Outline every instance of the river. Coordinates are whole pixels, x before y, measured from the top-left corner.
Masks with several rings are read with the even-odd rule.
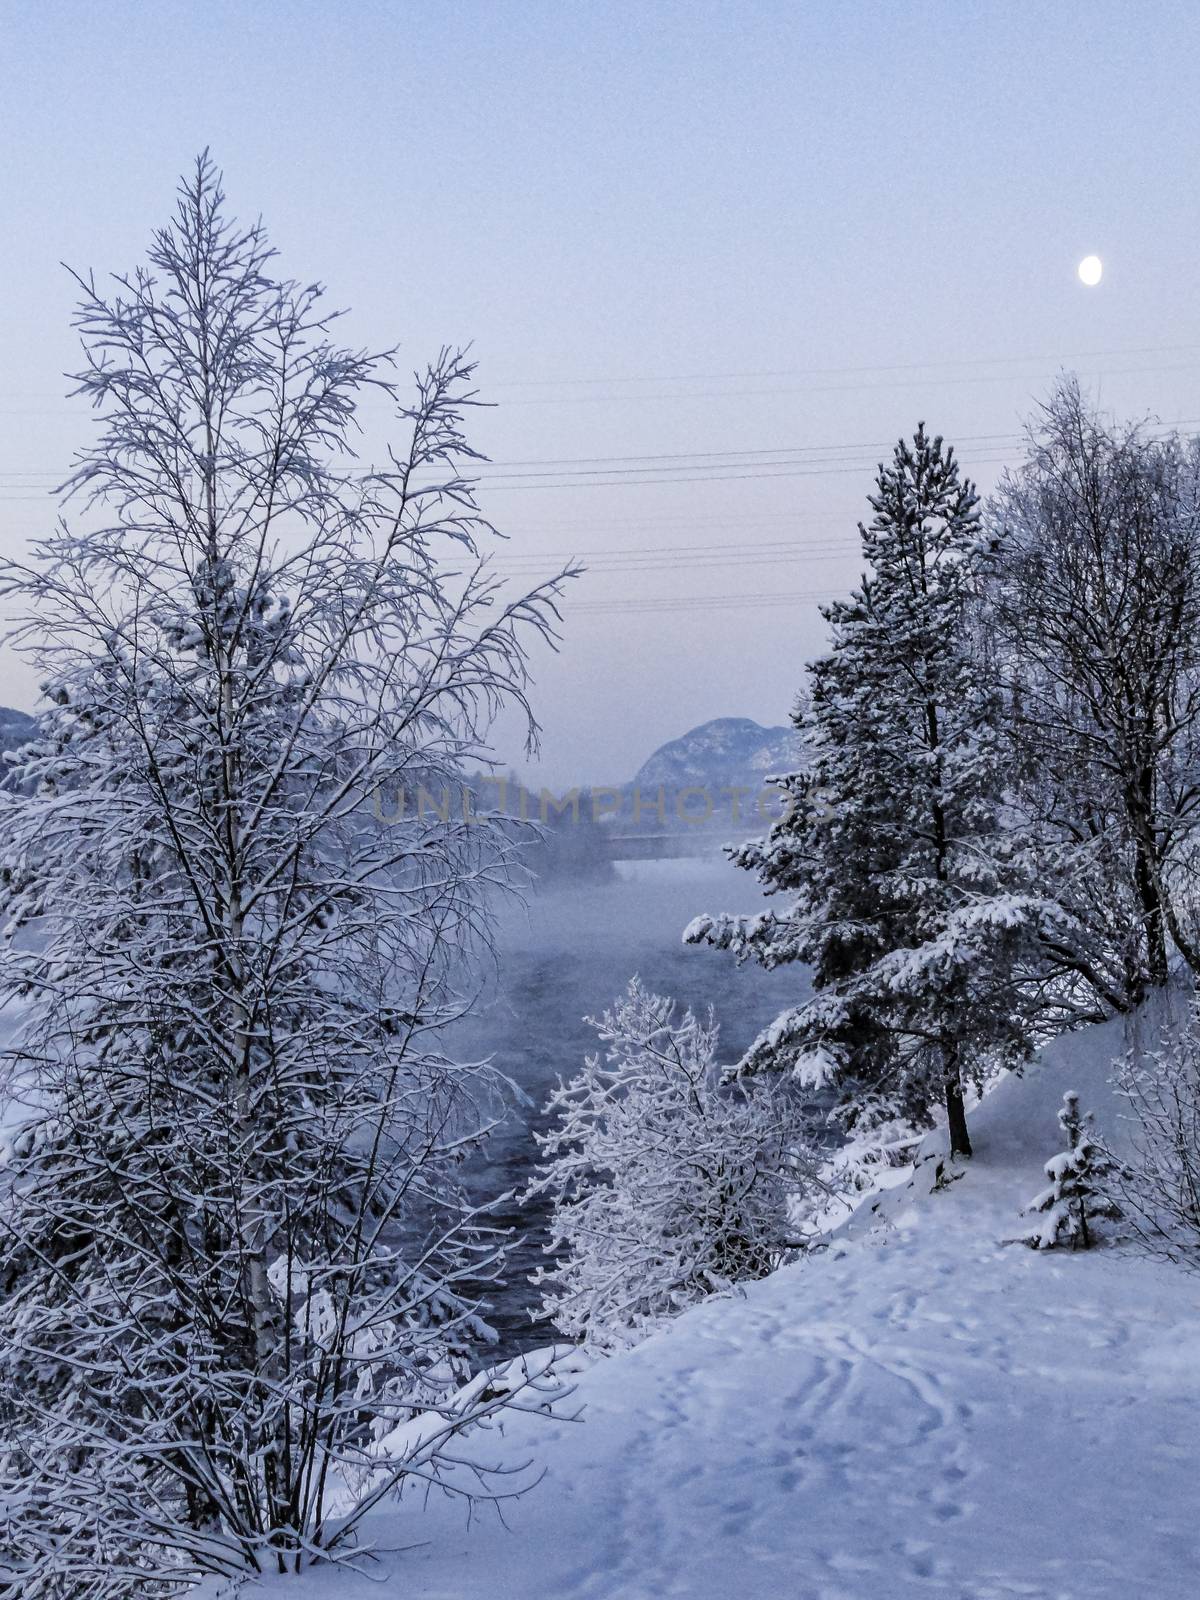
[[[721,858],[619,863],[611,880],[540,889],[522,910],[508,908],[498,929],[502,970],[494,993],[464,1033],[462,1044],[473,1054],[487,1054],[530,1100],[491,1136],[485,1157],[472,1164],[469,1190],[478,1201],[522,1188],[538,1155],[533,1134],[547,1127],[543,1106],[558,1077],[571,1077],[597,1041],[584,1017],[601,1013],[637,973],[650,989],[699,1010],[712,1005],[721,1026],[721,1058],[732,1062],[777,1012],[807,997],[807,973],[798,966],[767,972],[750,963],[739,969],[727,952],[681,944],[682,929],[701,911],[751,912],[764,904],[754,879]],[[554,1335],[548,1325],[530,1319],[538,1298],[528,1276],[545,1258],[545,1210],[504,1205],[496,1220],[515,1231],[504,1286],[491,1296],[489,1319],[500,1333],[504,1353],[543,1344]]]

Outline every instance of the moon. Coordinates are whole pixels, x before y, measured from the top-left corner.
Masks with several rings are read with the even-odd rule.
[[[1103,266],[1099,257],[1093,254],[1087,256],[1080,261],[1077,270],[1079,279],[1085,286],[1094,287],[1100,283],[1103,272]]]

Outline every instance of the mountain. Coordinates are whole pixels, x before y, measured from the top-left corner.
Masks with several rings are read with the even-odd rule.
[[[800,735],[790,726],[763,727],[749,718],[719,718],[702,724],[656,750],[638,771],[632,783],[643,791],[661,786],[671,790],[689,786],[706,786],[716,789],[738,786],[750,788],[760,786],[768,776],[796,770],[803,762]]]
[[[35,724],[35,718],[14,708],[0,707],[0,752],[15,749],[31,737]]]

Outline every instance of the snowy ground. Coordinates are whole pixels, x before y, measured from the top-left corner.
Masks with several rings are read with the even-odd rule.
[[[444,1502],[389,1511],[371,1525],[381,1562],[367,1579],[325,1570],[246,1594],[360,1600],[375,1593],[435,1600],[728,1600],[894,1600],[941,1595],[959,1600],[1194,1600],[1200,1592],[1200,1279],[1108,1248],[1077,1256],[1005,1246],[1056,1142],[1055,1110],[1066,1087],[1112,1118],[1106,1083],[1123,1042],[1119,1023],[1059,1041],[1024,1079],[1006,1079],[974,1114],[977,1157],[960,1179],[931,1194],[936,1157],[926,1158],[911,1186],[892,1191],[830,1251],[751,1287],[745,1296],[707,1303],[635,1350],[586,1372],[573,1398],[585,1411],[577,1424],[518,1417],[507,1424],[502,1453],[513,1462],[530,1455],[546,1470],[543,1482],[506,1510],[507,1530],[487,1513],[467,1529],[461,1506]]]

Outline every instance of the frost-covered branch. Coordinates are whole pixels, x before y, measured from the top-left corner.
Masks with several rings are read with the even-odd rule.
[[[513,845],[489,820],[384,814],[379,793],[460,786],[502,704],[529,711],[526,649],[553,634],[563,574],[511,601],[500,595],[486,558],[493,535],[465,473],[476,456],[463,431],[473,369],[461,354],[444,350],[403,403],[389,356],[338,348],[320,288],[277,279],[264,231],[230,222],[215,169],[205,156],[182,188],[175,220],[155,235],[147,266],[105,288],[80,278],[81,392],[98,410],[98,439],[76,464],[58,531],[0,575],[9,604],[23,607],[15,639],[41,669],[50,706],[0,798],[4,943],[0,983],[28,1009],[2,1065],[19,1116],[0,1176],[0,1402],[5,1422],[0,1481],[9,1564],[27,1597],[156,1595],[203,1572],[291,1569],[349,1546],[363,1510],[407,1482],[464,1482],[451,1441],[508,1401],[461,1387],[489,1332],[474,1301],[498,1261],[497,1235],[463,1198],[456,1173],[495,1119],[503,1085],[487,1065],[448,1058],[443,1031],[472,1001],[471,955],[487,953],[490,895],[508,881]],[[352,465],[356,407],[367,393],[394,401],[400,439],[381,472]]]
[[[550,1097],[555,1123],[539,1140],[543,1162],[527,1194],[551,1198],[549,1263],[535,1280],[547,1285],[543,1312],[565,1333],[603,1349],[629,1344],[657,1322],[720,1288],[768,1273],[797,1242],[791,1212],[802,1197],[824,1190],[818,1162],[809,1145],[797,1099],[783,1083],[723,1086],[716,1056],[717,1026],[688,1012],[678,1019],[673,1001],[649,993],[636,977],[616,1004],[593,1024],[604,1047]]]

